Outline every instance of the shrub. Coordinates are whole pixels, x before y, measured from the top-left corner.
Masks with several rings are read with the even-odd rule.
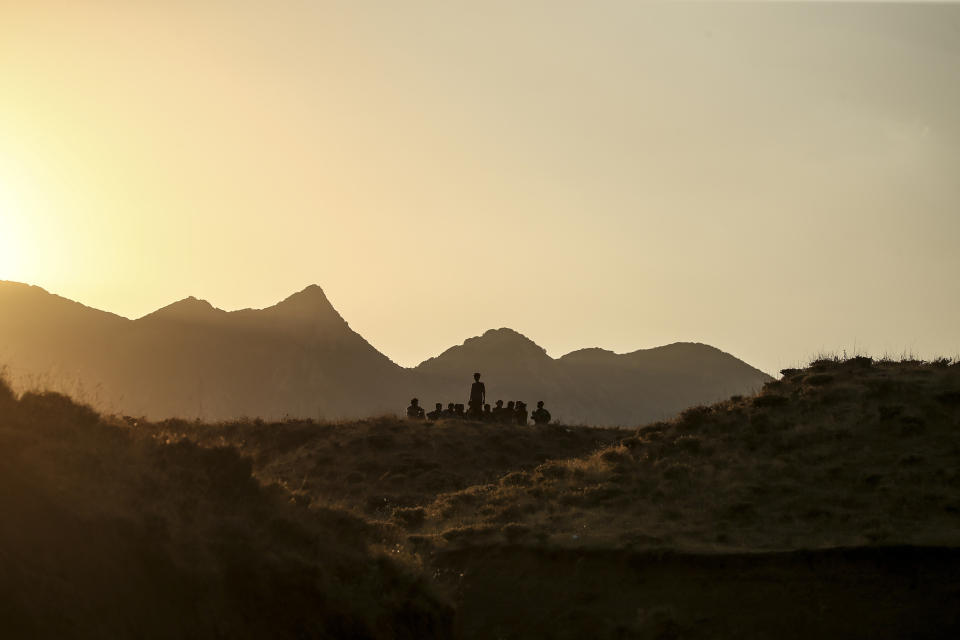
[[[663,477],[672,480],[684,480],[688,479],[694,475],[694,470],[691,465],[683,463],[670,463],[663,468]]]
[[[682,425],[690,428],[694,428],[703,424],[713,412],[711,407],[701,405],[688,408],[681,413],[678,420],[678,425]]]
[[[790,401],[788,397],[776,394],[771,394],[767,395],[756,396],[753,400],[753,406],[759,408],[764,408],[781,406],[786,404]]]
[[[784,386],[782,380],[772,380],[767,382],[763,386],[762,391],[765,392],[774,391]]]
[[[822,386],[826,385],[830,383],[834,380],[833,376],[828,374],[815,374],[807,377],[805,381],[809,384],[813,386]]]
[[[678,438],[675,443],[680,450],[690,453],[699,453],[702,449],[702,440],[700,437],[692,435],[685,435]]]
[[[600,454],[600,459],[606,462],[613,464],[627,463],[633,461],[632,457],[626,447],[619,446],[607,449]]]

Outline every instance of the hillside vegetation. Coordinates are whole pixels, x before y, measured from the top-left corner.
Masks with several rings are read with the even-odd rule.
[[[373,526],[340,511],[299,508],[279,486],[264,487],[251,476],[251,462],[226,447],[207,448],[185,441],[167,444],[136,435],[125,423],[113,423],[57,394],[27,394],[18,399],[0,383],[0,583],[0,618],[5,638],[398,638],[449,637],[452,613],[421,580],[370,548],[370,541],[379,539]]]
[[[585,427],[525,426],[458,421],[420,422],[383,417],[375,419],[335,423],[242,421],[213,425],[174,420],[154,424],[138,422],[138,430],[167,443],[183,440],[207,446],[232,447],[252,461],[254,472],[264,483],[281,485],[303,504],[336,506],[379,521],[396,515],[403,522],[414,522],[425,515],[421,505],[431,504],[439,495],[491,482],[512,471],[534,468],[545,461],[574,457],[603,449],[629,433],[623,430]]]
[[[223,423],[104,418],[56,393],[15,395],[0,387],[0,588],[0,615],[15,635],[41,637],[270,637],[659,638],[956,637],[960,630],[960,365],[893,361],[823,359],[802,370],[786,370],[758,394],[690,408],[671,420],[626,430],[554,425],[536,427],[452,421],[412,422],[389,417],[343,423],[238,421]]]
[[[532,470],[505,474],[498,481],[443,495],[427,508],[421,530],[442,540],[479,542],[533,540],[562,547],[657,548],[702,552],[806,549],[879,544],[960,545],[960,366],[911,362],[875,362],[865,357],[845,361],[821,360],[804,370],[785,370],[782,380],[768,383],[760,394],[688,409],[674,420],[647,425],[615,445],[589,455],[546,462]]]

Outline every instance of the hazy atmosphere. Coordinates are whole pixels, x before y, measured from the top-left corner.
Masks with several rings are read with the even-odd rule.
[[[0,637],[37,639],[438,640],[960,638],[960,3],[541,1],[0,0]]]
[[[331,2],[80,3],[0,0],[0,279],[28,282],[85,304],[134,318],[191,294],[223,308],[265,307],[315,282],[352,327],[393,360],[408,367],[491,327],[509,326],[535,338],[553,357],[587,345],[623,352],[684,340],[709,343],[770,373],[807,361],[821,350],[960,355],[960,179],[960,6],[905,4],[728,4],[604,2],[365,3]]]

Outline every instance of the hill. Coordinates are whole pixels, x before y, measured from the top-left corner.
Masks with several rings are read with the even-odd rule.
[[[32,286],[0,281],[0,358],[17,390],[45,388],[80,397],[105,412],[156,418],[179,417],[218,421],[242,417],[355,418],[401,411],[415,395],[427,406],[435,402],[465,402],[474,370],[483,371],[490,399],[545,401],[555,417],[567,423],[633,426],[651,420],[670,417],[685,407],[756,389],[772,378],[730,355],[705,345],[682,343],[620,355],[597,349],[581,350],[555,360],[531,340],[510,329],[491,330],[409,370],[396,365],[350,328],[318,286],[312,286],[267,309],[226,312],[196,298],[187,298],[134,321],[89,308]]]
[[[513,523],[554,545],[623,548],[667,548],[688,551],[775,551],[873,544],[960,545],[960,367],[912,362],[874,362],[866,357],[843,361],[820,360],[805,370],[785,370],[781,380],[766,384],[761,394],[688,409],[673,420],[646,425],[617,444],[588,456],[547,462],[530,472],[512,473],[492,483],[441,496],[428,510],[425,530],[447,531],[450,527],[467,527],[477,539],[501,535],[505,523]]]
[[[251,460],[255,474],[263,483],[283,486],[301,502],[335,506],[369,519],[408,523],[424,518],[423,505],[428,505],[440,495],[491,482],[512,471],[533,469],[542,462],[587,454],[617,442],[626,432],[611,428],[499,425],[453,420],[417,422],[385,417],[336,423],[242,421],[210,425],[170,419],[156,424],[138,423],[137,430],[165,442],[187,441],[209,447],[230,447]]]
[[[56,394],[0,395],[0,506],[8,516],[0,526],[1,615],[22,635],[53,636],[68,628],[115,636],[157,615],[159,635],[182,635],[189,626],[245,637],[320,636],[510,638],[658,638],[957,637],[960,620],[960,364],[880,361],[857,359],[817,361],[805,370],[789,370],[754,396],[738,396],[630,431],[556,425],[527,427],[455,421],[410,422],[388,417],[344,423],[238,421],[218,424],[181,421],[106,420]],[[263,615],[245,616],[255,598]],[[197,611],[214,612],[198,622]]]
[[[373,548],[380,537],[373,526],[341,512],[318,508],[308,510],[291,502],[289,494],[277,486],[262,486],[251,475],[251,463],[227,448],[206,448],[184,441],[169,444],[140,436],[125,423],[113,423],[57,394],[27,394],[18,399],[0,383],[0,556],[0,613],[4,637],[31,638],[211,638],[451,637],[452,612],[423,581]]]
[[[530,471],[515,471],[489,483],[438,496],[411,530],[410,541],[427,553],[456,594],[460,615],[457,631],[465,637],[584,637],[855,637],[859,638],[956,637],[960,623],[960,364],[879,361],[856,358],[846,361],[822,360],[803,370],[785,370],[783,379],[766,385],[761,394],[688,409],[674,420],[647,425],[617,444],[585,456],[549,461]]]

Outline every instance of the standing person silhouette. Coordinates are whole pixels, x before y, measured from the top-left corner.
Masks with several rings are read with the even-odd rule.
[[[481,373],[474,373],[474,382],[471,387],[469,405],[470,414],[477,417],[481,416],[483,406],[485,403],[485,385],[480,381]]]

